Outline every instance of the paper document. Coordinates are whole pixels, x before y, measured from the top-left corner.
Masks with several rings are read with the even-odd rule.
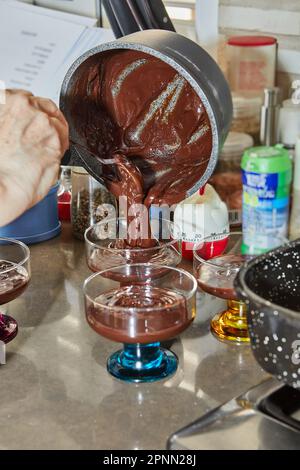
[[[43,6],[47,8],[52,8],[72,13],[75,13],[79,15],[83,15],[96,18],[99,14],[100,4],[100,0],[36,0],[35,3],[37,5]]]
[[[34,6],[31,4],[21,2],[18,0],[5,0],[8,2],[13,6],[14,6],[20,10],[21,9],[41,14],[55,18],[60,19],[82,25],[83,26],[87,26],[91,27],[96,26],[97,22],[97,18],[95,17],[84,16],[54,9],[46,8],[41,6],[37,6],[37,2],[35,2]]]
[[[4,83],[6,88],[21,88],[29,90],[36,95],[48,97],[58,103],[60,90],[63,79],[68,69],[76,58],[86,51],[99,44],[115,39],[111,30],[96,28],[90,28],[72,21],[67,21],[68,13],[62,13],[64,18],[49,13],[40,12],[45,9],[22,3],[0,0],[0,81]],[[60,11],[55,14],[61,15]]]

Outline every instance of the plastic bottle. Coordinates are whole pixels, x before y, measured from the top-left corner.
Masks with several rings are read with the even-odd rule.
[[[294,150],[298,136],[300,136],[300,81],[296,80],[293,84],[293,90],[291,99],[283,100],[283,106],[280,111],[279,120],[279,141],[286,147]]]

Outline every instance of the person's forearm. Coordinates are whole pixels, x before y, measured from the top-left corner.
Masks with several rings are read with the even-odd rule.
[[[0,227],[7,225],[11,220],[10,216],[9,215],[9,203],[6,189],[0,181]]]
[[[18,203],[19,202],[15,203],[13,195],[8,189],[6,185],[0,182],[0,228],[8,224],[14,220],[22,214],[22,209]]]
[[[43,199],[57,178],[61,158],[68,147],[69,140],[68,125],[63,115],[54,103],[46,99],[35,97],[30,93],[22,90],[5,90],[6,104],[0,107],[0,226],[7,225]]]

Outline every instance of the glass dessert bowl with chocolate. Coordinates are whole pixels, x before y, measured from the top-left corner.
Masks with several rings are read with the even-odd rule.
[[[204,240],[195,246],[194,253],[194,273],[200,289],[209,294],[227,301],[227,309],[216,315],[211,322],[211,331],[220,339],[238,342],[249,342],[249,338],[246,314],[246,306],[244,302],[240,301],[234,287],[234,281],[236,276],[244,262],[251,256],[243,253],[242,245],[243,239],[242,233],[238,232],[227,233],[227,243],[220,254],[218,247],[218,241],[210,241],[210,238]]]
[[[196,311],[196,296],[197,285],[196,281],[192,275],[183,270],[169,266],[142,263],[109,268],[110,273],[108,277],[106,270],[93,275],[86,280],[84,286],[85,306],[87,322],[98,334],[113,341],[124,343],[124,349],[112,354],[108,360],[107,365],[108,371],[116,378],[130,382],[151,382],[166,378],[175,373],[177,368],[178,360],[174,353],[160,346],[160,342],[172,339],[182,333],[193,321]],[[121,282],[114,279],[124,279]]]
[[[28,285],[30,280],[30,253],[28,247],[19,241],[7,238],[0,238],[0,305],[4,305],[12,301],[18,297],[24,292]],[[18,326],[16,320],[0,312],[0,341],[7,343],[14,339],[18,332]]]
[[[193,262],[194,272],[199,288],[209,294],[227,301],[227,309],[216,315],[211,322],[211,330],[214,335],[220,339],[232,341],[238,343],[249,343],[250,340],[247,319],[246,304],[241,299],[234,286],[234,282],[237,275],[244,263],[257,256],[257,246],[246,245],[242,242],[247,238],[247,233],[243,232],[232,232],[227,234],[226,233],[227,241],[225,248],[223,245],[221,252],[218,236],[212,241],[210,237],[204,239],[194,247],[194,260]],[[281,246],[287,243],[287,239],[279,234],[274,236],[274,246]],[[220,235],[223,239],[225,234]],[[265,252],[269,251],[266,247]]]
[[[181,243],[177,238],[178,232],[174,224],[168,220],[162,219],[151,220],[151,224],[146,228],[143,238],[143,246],[140,246],[140,231],[135,231],[136,226],[131,232],[131,244],[128,244],[128,231],[127,220],[123,218],[106,219],[90,227],[85,233],[86,258],[89,268],[94,272],[98,272],[126,264],[149,263],[176,267],[181,261]],[[132,236],[136,241],[136,245],[134,248]],[[110,274],[116,276],[116,272]],[[106,275],[109,276],[109,270]]]

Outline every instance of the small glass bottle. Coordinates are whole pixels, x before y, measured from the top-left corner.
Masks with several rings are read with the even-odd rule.
[[[116,204],[115,199],[109,191],[101,184],[97,181],[82,167],[72,167],[72,203],[71,218],[73,235],[78,239],[83,240],[86,229],[92,225],[99,222],[108,215],[115,216],[115,210]]]
[[[71,167],[67,166],[61,166],[60,182],[60,186],[58,192],[58,207],[59,217],[60,221],[65,221],[70,222],[71,218]]]

